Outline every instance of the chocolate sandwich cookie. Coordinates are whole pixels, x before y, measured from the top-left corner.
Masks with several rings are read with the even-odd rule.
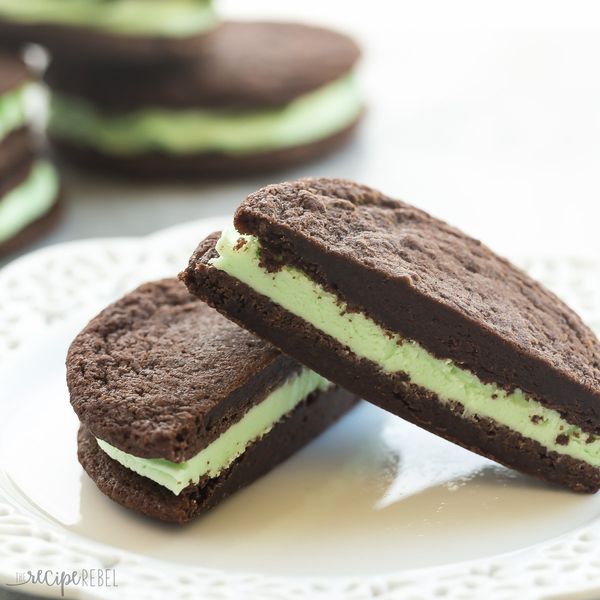
[[[0,0],[0,45],[15,47],[29,43],[36,43],[46,47],[56,56],[63,56],[89,64],[90,61],[140,64],[154,64],[189,60],[201,51],[204,34],[216,26],[217,21],[211,0],[78,0]]]
[[[29,76],[26,68],[22,61],[16,57],[8,54],[0,54],[0,179],[9,175],[14,167],[29,159],[33,152],[32,146],[27,126],[27,119],[25,107],[25,96],[29,83]]]
[[[307,179],[263,188],[244,201],[235,214],[235,228],[205,240],[195,252],[183,277],[190,290],[228,316],[327,378],[391,412],[449,440],[513,468],[578,491],[595,492],[600,486],[600,342],[569,307],[532,278],[460,231],[407,204],[392,199],[375,190],[344,180]]]
[[[61,185],[57,171],[49,161],[43,158],[32,159],[13,169],[10,175],[0,178],[0,256],[7,255],[25,246],[44,234],[55,225],[61,213]]]
[[[80,463],[102,491],[123,506],[162,520],[183,523],[210,508],[275,467],[325,429],[354,405],[357,399],[240,328],[197,299],[176,279],[145,284],[103,311],[77,336],[70,348],[67,360],[67,378],[72,405],[81,422],[78,443]]]
[[[270,170],[309,160],[337,147],[347,139],[359,120],[363,107],[355,76],[355,66],[360,54],[358,46],[346,36],[330,30],[294,23],[228,22],[207,35],[203,51],[193,63],[178,68],[137,70],[109,67],[92,69],[60,59],[53,60],[45,78],[52,91],[49,132],[52,142],[67,157],[91,167],[147,176],[216,176]]]
[[[29,76],[25,65],[16,57],[3,53],[0,57],[0,255],[6,255],[32,241],[51,227],[59,214],[60,185],[58,176],[53,166],[46,159],[36,159],[28,129],[25,100],[25,96],[29,82]]]

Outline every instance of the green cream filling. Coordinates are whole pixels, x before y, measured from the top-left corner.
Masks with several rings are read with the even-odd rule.
[[[32,168],[27,178],[5,195],[0,198],[0,243],[14,236],[30,224],[48,212],[56,200],[59,189],[59,178],[53,166],[45,160],[39,160]]]
[[[4,94],[0,95],[0,142],[13,131],[22,127],[26,124],[26,116],[25,101],[24,97],[26,92],[27,85],[14,89]]]
[[[300,97],[286,105],[275,109],[238,111],[201,109],[173,110],[157,108],[148,108],[125,114],[103,114],[88,102],[71,96],[54,94],[51,101],[49,130],[55,136],[111,154],[130,155],[151,151],[161,151],[173,154],[200,152],[219,152],[233,155],[280,149],[318,141],[336,133],[348,126],[358,117],[362,109],[362,101],[354,74],[350,74],[326,86]]]
[[[216,23],[216,16],[210,0],[53,0],[0,0],[0,17],[6,19],[21,23],[78,26],[83,26],[118,34],[175,37],[185,37],[203,32],[213,27]]]
[[[223,233],[216,246],[219,256],[211,261],[212,266],[235,278],[333,338],[356,355],[372,362],[387,373],[405,372],[412,382],[435,393],[442,402],[456,402],[463,406],[463,418],[485,417],[509,428],[555,452],[584,461],[595,467],[600,467],[600,438],[594,438],[568,422],[556,411],[545,407],[519,390],[508,392],[494,384],[484,383],[471,372],[460,368],[450,360],[437,359],[417,343],[385,330],[362,313],[346,312],[346,306],[336,297],[296,268],[285,266],[278,272],[269,273],[259,265],[260,243],[256,237],[241,235],[233,228]],[[246,243],[238,244],[241,237]],[[558,443],[557,438],[568,443]]]
[[[203,476],[216,477],[244,452],[249,445],[269,432],[283,417],[289,413],[303,400],[316,390],[324,390],[331,386],[328,381],[312,371],[305,369],[272,392],[261,402],[253,407],[238,421],[231,426],[213,442],[188,461],[177,463],[164,459],[150,459],[140,458],[124,452],[99,439],[97,441],[101,449],[113,459],[133,471],[158,483],[177,495],[190,484],[197,484]]]

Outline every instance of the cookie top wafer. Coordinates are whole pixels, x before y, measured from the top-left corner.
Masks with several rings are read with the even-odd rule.
[[[58,60],[51,65],[47,74],[47,82],[57,92],[85,98],[108,111],[125,111],[154,106],[174,108],[198,107],[235,109],[264,108],[283,105],[304,94],[309,93],[349,73],[359,58],[360,51],[353,39],[332,30],[295,23],[257,22],[227,22],[207,35],[202,49],[193,63],[180,68],[172,66],[160,69],[137,70],[133,78],[129,69],[109,66],[91,71],[84,65]]]
[[[67,357],[67,378],[73,407],[85,427],[97,437],[125,452],[144,458],[162,458],[177,462],[190,458],[215,439],[254,403],[260,401],[273,389],[300,369],[299,365],[232,323],[190,295],[182,284],[174,279],[144,285],[100,313],[74,340]]]
[[[276,270],[280,264],[295,266],[386,329],[418,342],[437,358],[448,359],[477,375],[482,382],[495,383],[508,390],[520,389],[556,411],[570,410],[572,422],[589,431],[595,431],[600,420],[600,342],[574,311],[541,284],[473,238],[422,211],[365,186],[337,179],[307,179],[264,187],[244,200],[234,218],[238,232],[258,237],[263,263]],[[201,248],[187,270],[191,278],[195,264],[202,266]]]

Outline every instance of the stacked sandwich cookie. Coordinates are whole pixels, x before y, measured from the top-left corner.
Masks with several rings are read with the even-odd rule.
[[[354,73],[360,50],[352,39],[331,30],[294,23],[258,22],[218,22],[211,0],[88,0],[74,3],[70,0],[0,0],[0,44],[16,46],[34,42],[48,48],[52,60],[46,79],[52,93],[48,135],[57,151],[67,159],[94,169],[144,177],[232,176],[282,168],[308,161],[336,149],[349,139],[364,109]]]
[[[108,63],[91,68],[87,63],[56,55],[45,77],[52,93],[49,127],[49,136],[55,148],[68,158],[89,167],[145,177],[235,175],[282,168],[313,159],[338,147],[347,140],[359,121],[363,108],[354,70],[361,52],[352,39],[331,30],[294,23],[227,22],[206,35],[202,51],[192,61],[166,66],[143,67]]]
[[[54,168],[46,159],[37,157],[28,129],[25,105],[25,97],[29,82],[28,72],[24,64],[16,57],[6,54],[0,56],[0,255],[5,255],[19,248],[43,233],[53,225],[59,213],[59,201],[60,185],[58,176]]]
[[[70,0],[0,0],[0,44],[18,47],[31,42],[47,47],[53,55],[85,61],[103,62],[113,60],[120,64],[127,62],[136,64],[185,60],[196,55],[201,49],[205,33],[217,25],[217,20],[210,0],[113,0],[90,0],[74,2]]]
[[[235,228],[212,236],[199,245],[182,277],[191,291],[232,319],[323,376],[391,412],[441,436],[510,467],[576,491],[595,492],[600,486],[600,341],[570,308],[544,287],[473,238],[415,208],[372,189],[344,180],[307,179],[266,187],[248,197],[235,213]]]
[[[100,490],[118,503],[151,517],[184,524],[274,468],[337,420],[357,402],[355,397],[238,327],[189,294],[182,282],[172,279],[145,284],[104,310],[79,334],[70,347],[67,360],[67,376],[71,402],[81,422],[78,440],[79,461]]]

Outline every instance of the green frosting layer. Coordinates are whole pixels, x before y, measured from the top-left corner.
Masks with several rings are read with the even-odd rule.
[[[103,114],[83,99],[56,94],[52,96],[49,129],[53,135],[112,154],[131,155],[151,151],[162,151],[173,154],[214,151],[229,154],[241,154],[280,149],[318,141],[342,130],[353,122],[362,111],[362,102],[355,76],[351,74],[311,93],[302,96],[283,107],[268,110],[236,111],[200,109],[186,110],[173,110],[149,108],[121,115]]]
[[[24,126],[27,120],[25,106],[25,101],[24,97],[27,89],[27,84],[16,89],[9,91],[4,94],[0,95],[0,143],[11,132]]]
[[[183,37],[201,33],[213,27],[216,23],[216,16],[210,0],[19,0],[0,0],[0,17],[20,23],[83,26],[118,34],[175,37]]]
[[[600,438],[595,439],[561,417],[558,412],[545,407],[519,390],[508,392],[494,384],[485,384],[471,372],[460,368],[450,360],[442,360],[435,357],[417,343],[385,330],[362,313],[346,312],[347,307],[334,295],[312,280],[298,269],[286,266],[276,273],[269,273],[259,265],[260,243],[256,237],[241,235],[233,228],[223,233],[216,247],[219,256],[212,261],[212,266],[225,272],[335,339],[359,357],[370,360],[385,372],[402,372],[408,374],[412,382],[435,393],[442,402],[457,402],[463,405],[463,418],[485,417],[509,428],[553,451],[584,461],[595,467],[600,467]],[[237,244],[240,238],[245,240],[246,244]],[[557,438],[565,443],[558,443]]]
[[[32,168],[27,178],[19,185],[0,198],[0,243],[13,237],[30,224],[40,218],[50,210],[54,204],[58,195],[60,184],[58,174],[54,168],[48,161],[40,160]]]
[[[326,379],[307,369],[303,369],[300,373],[269,394],[262,402],[254,406],[237,422],[230,427],[218,438],[194,457],[185,462],[177,463],[163,459],[146,459],[133,456],[118,449],[98,438],[99,447],[112,458],[133,471],[158,483],[177,495],[190,484],[197,484],[203,476],[216,477],[244,452],[249,445],[269,432],[284,416],[290,412],[304,399],[316,390],[325,390],[331,385]]]

